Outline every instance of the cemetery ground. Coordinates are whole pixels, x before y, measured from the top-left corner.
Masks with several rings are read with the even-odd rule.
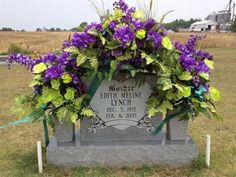
[[[214,48],[206,49],[215,55],[216,69],[212,76],[212,83],[221,90],[222,100],[217,104],[217,108],[224,118],[224,122],[219,122],[202,117],[198,117],[195,121],[190,121],[189,133],[197,143],[199,152],[199,157],[191,168],[173,169],[158,167],[149,168],[145,167],[138,169],[130,169],[126,168],[120,169],[95,168],[95,169],[80,168],[76,169],[62,169],[46,164],[44,155],[44,172],[42,176],[38,174],[37,164],[36,143],[37,139],[43,141],[43,128],[41,123],[30,123],[2,130],[0,130],[0,177],[6,177],[10,176],[17,177],[56,176],[54,177],[73,176],[83,176],[87,177],[102,176],[152,176],[159,177],[171,176],[182,177],[186,176],[201,177],[236,177],[236,123],[236,108],[235,86],[236,80],[236,46],[231,46],[231,48]],[[32,76],[23,67],[15,65],[10,71],[4,66],[0,64],[0,126],[20,118],[16,115],[13,115],[10,108],[13,106],[16,94],[23,94],[31,92],[28,86]],[[212,143],[211,166],[208,170],[205,165],[205,137],[209,133],[212,137]]]

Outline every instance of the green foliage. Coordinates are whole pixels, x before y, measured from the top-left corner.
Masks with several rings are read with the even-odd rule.
[[[210,90],[210,96],[213,101],[219,101],[221,98],[219,90],[217,88],[211,87]]]
[[[51,81],[51,85],[53,89],[58,90],[59,90],[60,85],[60,81],[59,80],[55,80],[55,79]]]
[[[62,79],[64,84],[65,83],[66,84],[71,83],[72,79],[70,75],[68,74],[63,74]]]
[[[47,68],[46,64],[42,62],[38,64],[33,67],[33,71],[36,75],[37,74],[44,72]]]
[[[132,17],[140,20],[144,20],[145,19],[145,15],[144,12],[140,11],[135,11],[137,12],[132,13]]]
[[[33,53],[33,51],[29,50],[29,47],[25,48],[24,48],[17,44],[13,43],[11,43],[8,48],[8,53],[7,51],[8,54],[15,53],[27,54],[28,55]]]
[[[169,37],[165,37],[162,39],[162,43],[163,47],[169,50],[172,50],[173,48],[172,42],[171,41]]]
[[[139,39],[144,39],[146,36],[146,31],[141,29],[142,30],[138,30],[136,33],[136,37]]]
[[[11,110],[12,110],[13,113],[18,116],[23,117],[28,116],[30,114],[34,107],[33,106],[33,97],[28,95],[20,95],[15,98],[15,103]]]
[[[184,81],[188,81],[192,79],[192,76],[190,72],[184,71],[186,72],[184,72],[180,75],[178,77],[179,79]]]
[[[65,96],[64,94],[65,99],[69,100],[73,100],[75,96],[75,90],[72,88],[67,88],[66,91]]]
[[[231,25],[231,30],[232,32],[236,32],[236,18],[235,18]]]
[[[168,30],[172,30],[173,31],[178,32],[178,29],[181,28],[187,29],[190,28],[191,24],[195,23],[193,22],[201,21],[201,19],[196,19],[190,18],[192,19],[185,21],[187,20],[180,19],[176,19],[176,20],[169,23],[165,24],[165,26]]]
[[[81,112],[82,117],[83,116],[90,117],[94,117],[96,115],[92,109],[88,108],[83,108]]]
[[[207,66],[211,69],[213,70],[214,68],[214,62],[211,60],[205,59],[204,61]]]
[[[77,66],[80,66],[86,62],[88,58],[87,57],[87,56],[81,53],[80,52],[77,58]]]

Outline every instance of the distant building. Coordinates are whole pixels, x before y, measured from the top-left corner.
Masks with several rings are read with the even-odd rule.
[[[196,22],[191,25],[190,27],[190,31],[193,32],[216,32],[218,28],[218,23],[211,21],[206,20],[204,21]]]
[[[208,21],[217,22],[217,13],[215,11],[213,12],[206,17],[205,20]]]
[[[236,7],[235,3],[231,0],[229,0],[229,2],[225,8],[217,13],[215,12],[213,12],[206,17],[204,21],[193,23],[190,28],[190,31],[194,32],[207,31],[211,32],[218,31],[230,31],[231,24],[233,21],[235,17],[235,7]]]

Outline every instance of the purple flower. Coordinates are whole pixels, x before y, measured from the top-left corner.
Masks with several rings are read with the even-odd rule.
[[[10,64],[15,62],[16,63],[21,64],[19,65],[23,65],[28,69],[32,70],[36,62],[34,62],[31,58],[31,57],[21,54],[13,53],[11,54],[10,54],[6,62],[7,62],[9,67],[10,67]]]
[[[162,36],[158,33],[154,31],[151,31],[148,33],[147,40],[150,40],[154,42],[154,48],[160,48],[162,43]]]
[[[144,24],[144,28],[148,31],[150,31],[156,24],[155,20],[151,18],[149,18]]]
[[[44,79],[46,82],[54,79],[58,79],[58,78],[62,77],[62,76],[64,72],[64,70],[62,66],[58,65],[57,66],[53,66],[47,69],[44,74]]]
[[[212,55],[205,51],[201,50],[200,50],[196,52],[197,57],[199,57],[201,61],[202,60],[206,59],[213,60],[213,55]]]
[[[206,62],[201,61],[199,62],[197,62],[197,67],[196,65],[195,71],[198,73],[204,72],[208,73],[210,70],[210,68],[204,63]]]
[[[114,38],[116,39],[124,45],[134,40],[135,36],[133,31],[128,27],[122,27],[118,29],[117,29],[114,34]]]
[[[91,44],[97,41],[95,36],[88,34],[84,32],[82,33],[75,33],[72,39],[72,43],[75,47],[82,48],[86,48]]]
[[[120,49],[115,49],[113,50],[112,51],[112,56],[117,57],[122,55],[122,50]]]
[[[63,42],[62,52],[63,51],[64,51],[65,48],[68,48],[72,46],[72,44],[70,40],[67,40]]]
[[[49,53],[49,54],[44,55],[41,59],[42,62],[47,63],[52,63],[56,61],[57,59],[57,55],[53,53]]]
[[[179,59],[179,61],[183,68],[188,71],[192,72],[195,68],[196,64],[196,60],[190,55],[189,54],[186,54],[182,55]]]
[[[194,75],[192,79],[194,86],[199,87],[199,86],[201,83],[199,76],[200,75],[195,75],[195,77]]]
[[[136,20],[135,19],[132,23],[135,27],[135,31],[139,30],[144,28],[144,23],[140,21]]]
[[[113,30],[115,30],[116,26],[118,25],[118,21],[113,21],[109,24],[109,28]]]
[[[124,1],[125,0],[119,0],[119,1],[114,3],[113,5],[115,9],[120,9],[124,12],[126,12],[127,11],[129,7],[128,6]]]
[[[98,31],[102,31],[102,29],[103,29],[101,24],[99,23],[92,23],[88,25],[87,26],[85,30],[85,32],[87,32],[92,29],[96,29]]]

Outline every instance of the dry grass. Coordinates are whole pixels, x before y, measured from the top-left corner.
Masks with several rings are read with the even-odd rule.
[[[156,167],[152,168],[130,169],[102,169],[98,168],[94,169],[85,169],[85,168],[70,170],[56,168],[49,165],[45,164],[44,175],[38,175],[37,170],[36,148],[35,146],[36,140],[43,140],[43,134],[42,125],[38,123],[34,124],[21,125],[0,131],[0,177],[20,177],[43,176],[47,177],[82,176],[87,177],[102,176],[115,177],[124,176],[131,177],[140,176],[165,177],[169,176],[174,177],[236,177],[236,118],[236,99],[235,95],[236,71],[235,72],[236,64],[236,48],[230,49],[224,49],[209,49],[209,51],[215,54],[216,70],[213,74],[212,83],[221,90],[222,100],[217,106],[219,111],[225,119],[224,122],[218,122],[199,117],[195,122],[191,122],[189,130],[190,134],[197,143],[199,151],[199,157],[192,168],[180,169],[175,170],[166,168],[160,168]],[[17,119],[17,116],[12,115],[10,108],[14,101],[15,94],[27,93],[31,91],[27,86],[32,76],[22,68],[18,66],[14,66],[12,70],[8,70],[4,67],[0,65],[0,125],[4,124],[10,121]],[[211,166],[208,170],[204,164],[205,142],[205,134],[212,134],[212,157]]]
[[[207,38],[201,42],[201,47],[204,48],[236,48],[236,33],[207,33]],[[195,34],[193,33],[171,33],[170,36],[173,41],[179,41],[183,43],[187,40],[190,34]]]
[[[71,32],[29,32],[0,32],[0,53],[6,52],[10,44],[13,43],[18,44],[25,48],[29,48],[29,50],[34,51],[37,53],[42,54],[49,53],[47,52],[58,50],[61,48],[62,42],[68,38],[70,34],[74,34]],[[202,42],[202,47],[205,48],[225,48],[229,47],[232,48],[236,48],[236,33],[209,33],[207,38],[206,40]],[[175,41],[181,41],[182,43],[186,41],[190,34],[191,33],[173,33],[169,36]]]
[[[61,47],[63,42],[64,41],[69,38],[70,33],[68,32],[16,32],[0,32],[0,53],[2,52],[6,52],[8,48],[11,43],[19,44],[21,47],[25,48],[29,48],[29,50],[34,51],[39,54],[43,54],[47,53],[51,51],[60,50]]]

